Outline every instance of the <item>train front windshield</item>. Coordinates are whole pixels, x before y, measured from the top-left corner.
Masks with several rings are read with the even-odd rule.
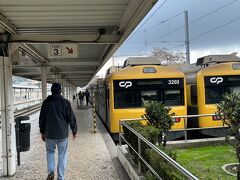
[[[205,96],[206,104],[215,104],[220,102],[224,94],[229,93],[240,93],[240,76],[235,76],[211,76],[205,77],[204,82],[205,80]]]
[[[170,106],[177,106],[184,105],[184,82],[183,78],[175,78],[173,79],[154,79],[132,80],[118,80],[114,81],[114,103],[115,109],[130,108],[137,108],[144,107],[144,103],[150,101],[162,101],[165,105]]]

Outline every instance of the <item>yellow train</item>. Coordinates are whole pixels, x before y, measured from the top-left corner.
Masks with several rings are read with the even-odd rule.
[[[184,75],[181,71],[165,66],[161,66],[159,62],[154,58],[148,57],[141,57],[139,58],[128,58],[125,62],[123,68],[117,71],[109,73],[105,79],[99,79],[97,84],[96,99],[96,111],[97,113],[108,128],[114,140],[117,140],[119,129],[119,120],[121,119],[140,118],[145,113],[144,102],[152,100],[161,101],[167,106],[171,107],[173,112],[177,115],[187,115],[186,86]],[[174,139],[184,136],[182,131],[171,132],[167,139]],[[177,119],[172,129],[184,129],[184,123],[182,119]]]
[[[216,104],[220,102],[222,95],[228,92],[240,93],[240,58],[235,55],[237,54],[233,54],[229,55],[211,55],[203,57],[198,59],[196,64],[191,65],[179,68],[184,72],[186,76],[187,88],[187,96],[188,114],[214,114],[217,110]],[[226,135],[226,131],[222,127],[222,123],[216,115],[212,117],[202,117],[198,118],[188,119],[188,128],[202,128],[199,133],[203,134],[217,137]]]

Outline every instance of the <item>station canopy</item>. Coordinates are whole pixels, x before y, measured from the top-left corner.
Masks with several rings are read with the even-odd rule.
[[[41,66],[47,66],[47,81],[50,83],[56,80],[64,79],[76,86],[85,86],[95,75],[126,39],[155,4],[157,0],[62,0],[42,0],[38,1],[30,0],[0,0],[0,24],[1,42],[9,43],[10,49],[9,55],[13,60],[13,75],[37,80],[41,80]]]

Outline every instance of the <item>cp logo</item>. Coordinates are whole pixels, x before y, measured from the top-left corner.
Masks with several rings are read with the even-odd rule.
[[[120,87],[124,87],[127,88],[132,86],[132,82],[130,81],[120,81],[119,84]]]
[[[210,82],[216,84],[222,83],[223,82],[223,78],[221,77],[212,77],[214,78],[210,78]]]

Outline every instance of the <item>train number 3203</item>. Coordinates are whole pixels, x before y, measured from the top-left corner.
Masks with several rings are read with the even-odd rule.
[[[171,85],[175,85],[180,83],[180,81],[178,80],[168,80],[168,84]]]

